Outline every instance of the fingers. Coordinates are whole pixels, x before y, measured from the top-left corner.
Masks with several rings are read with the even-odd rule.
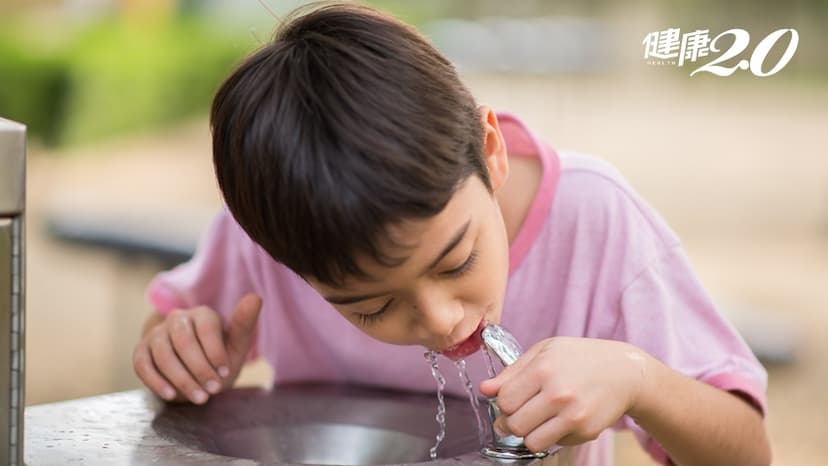
[[[169,401],[174,399],[176,395],[176,390],[158,371],[149,350],[148,345],[142,342],[136,348],[133,354],[133,364],[136,374],[148,388],[160,397]]]
[[[239,302],[233,312],[227,331],[227,338],[226,342],[228,355],[233,366],[232,370],[235,371],[241,366],[250,348],[253,338],[253,334],[256,327],[262,304],[261,298],[257,295],[252,293],[244,296]]]
[[[181,394],[195,404],[205,403],[211,394],[219,393],[223,386],[230,386],[240,370],[252,342],[261,307],[261,300],[256,294],[249,294],[242,298],[237,305],[225,334],[220,316],[214,311],[205,307],[182,311],[174,311],[146,332],[133,354],[133,363],[136,375],[157,395],[167,400],[174,400],[177,394]]]
[[[543,342],[539,342],[531,347],[528,351],[523,354],[511,365],[506,367],[495,377],[481,382],[479,387],[480,391],[484,396],[493,397],[497,396],[502,386],[506,381],[510,380],[525,369],[531,362],[539,351],[543,348]]]
[[[171,313],[167,318],[168,322],[170,340],[175,353],[191,376],[198,382],[199,386],[211,394],[217,394],[222,388],[221,379],[209,360],[205,350],[202,346],[201,339],[211,344],[211,352],[216,353],[223,353],[221,325],[219,321],[218,325],[211,324],[209,320],[218,320],[214,312],[207,312],[190,311],[179,311]],[[186,391],[185,394],[194,401],[204,398],[199,391]],[[197,335],[193,320],[198,320],[204,332]],[[219,349],[214,348],[218,339]],[[212,329],[214,335],[209,335]]]
[[[536,364],[532,364],[538,352],[539,345],[536,345],[523,355],[512,365],[504,369],[496,378],[482,382],[480,389],[482,394],[492,397],[494,393],[497,398],[497,403],[502,413],[509,415],[514,414],[522,406],[540,392],[547,377],[551,376],[548,371]]]
[[[195,328],[196,336],[211,366],[220,377],[227,378],[230,373],[229,365],[230,365],[229,357],[224,342],[224,333],[222,321],[218,314],[208,309],[204,309],[208,312],[193,312],[192,315],[193,324]]]
[[[541,395],[544,381],[538,374],[539,368],[532,368],[532,370],[526,370],[520,373],[516,373],[514,377],[507,380],[500,388],[497,395],[497,404],[503,414],[509,416],[517,413],[529,402]]]
[[[517,411],[510,415],[504,414],[503,419],[499,419],[499,425],[501,432],[510,433],[517,436],[524,437],[536,429],[549,419],[557,415],[559,411],[564,405],[565,401],[554,400],[550,400],[543,392],[539,392],[528,401],[521,406]]]
[[[545,450],[555,445],[566,446],[576,445],[595,440],[600,436],[605,427],[595,416],[590,414],[590,409],[573,405],[565,408],[543,422],[524,436],[524,442],[531,451],[540,451]],[[508,418],[505,423],[510,424]]]
[[[587,409],[579,409],[572,406],[561,408],[566,403],[562,402],[551,403],[541,393],[522,406],[518,412],[511,416],[501,415],[496,419],[493,427],[499,435],[512,435],[523,437],[525,445],[532,451],[537,452],[546,450],[556,445],[565,446],[575,445],[594,440],[599,436],[603,429],[600,423],[595,420],[594,416],[590,416]]]
[[[524,443],[531,451],[538,452],[543,451],[557,444],[560,439],[568,431],[568,427],[563,419],[559,417],[552,417],[530,433],[524,437]]]
[[[149,345],[151,355],[153,360],[161,375],[169,381],[177,390],[194,403],[201,404],[207,401],[208,396],[201,386],[193,377],[181,361],[173,348],[172,343],[168,335],[163,332],[154,332]]]
[[[545,450],[555,445],[566,446],[577,445],[597,439],[603,430],[598,424],[593,423],[582,413],[565,413],[552,417],[524,437],[524,443],[531,451],[540,451]]]

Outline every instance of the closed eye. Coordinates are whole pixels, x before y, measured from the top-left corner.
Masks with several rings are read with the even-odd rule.
[[[365,326],[370,325],[377,322],[381,319],[388,309],[393,301],[391,298],[383,307],[376,311],[372,313],[365,314],[361,313],[356,314],[360,324]]]
[[[473,250],[463,264],[456,268],[443,272],[442,274],[451,278],[459,278],[470,271],[477,261],[479,255],[477,250]],[[376,311],[371,313],[357,313],[356,316],[360,324],[364,326],[368,326],[377,322],[386,314],[391,304],[393,303],[393,299],[390,299],[383,307]]]
[[[457,278],[461,276],[470,271],[476,262],[478,258],[478,250],[473,250],[470,254],[466,261],[460,266],[454,269],[442,273],[452,278]]]

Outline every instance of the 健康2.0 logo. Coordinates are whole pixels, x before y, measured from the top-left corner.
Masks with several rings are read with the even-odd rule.
[[[682,34],[679,28],[671,28],[665,30],[648,33],[642,41],[646,63],[656,65],[673,65],[684,66],[686,62],[695,63],[701,58],[710,56],[711,60],[691,72],[690,76],[703,72],[708,72],[721,77],[729,76],[737,70],[748,70],[757,77],[766,77],[774,75],[787,65],[796,51],[799,40],[798,31],[790,28],[780,29],[770,33],[755,45],[748,59],[743,59],[732,66],[724,66],[726,61],[736,57],[750,46],[750,35],[745,29],[729,29],[717,35],[711,41],[708,29],[695,31]],[[766,59],[773,46],[778,42],[787,39],[787,47],[775,64],[765,64]],[[717,57],[710,55],[721,51],[717,45],[722,38],[728,36],[733,36],[733,42],[727,50]],[[769,65],[770,69],[763,71]]]

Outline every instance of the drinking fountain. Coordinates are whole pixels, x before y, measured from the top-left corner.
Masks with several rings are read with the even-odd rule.
[[[24,270],[25,152],[25,126],[0,117],[0,394],[0,417],[0,464],[23,465],[24,358],[24,299],[25,291]]]

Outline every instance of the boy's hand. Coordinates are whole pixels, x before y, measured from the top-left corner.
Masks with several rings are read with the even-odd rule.
[[[555,445],[574,445],[595,439],[606,428],[612,425],[634,405],[644,382],[649,355],[630,344],[616,341],[581,338],[556,337],[539,342],[494,378],[481,383],[480,390],[485,396],[496,397],[502,415],[495,423],[495,428],[504,434],[509,433],[523,437],[527,447],[534,451],[543,451]]]
[[[205,403],[210,395],[232,386],[242,368],[251,345],[261,307],[261,300],[256,294],[247,294],[236,305],[226,331],[222,326],[219,313],[206,307],[172,311],[160,322],[146,330],[133,355],[133,361],[135,372],[145,385],[160,397],[170,401],[180,401],[189,400],[197,404]]]

